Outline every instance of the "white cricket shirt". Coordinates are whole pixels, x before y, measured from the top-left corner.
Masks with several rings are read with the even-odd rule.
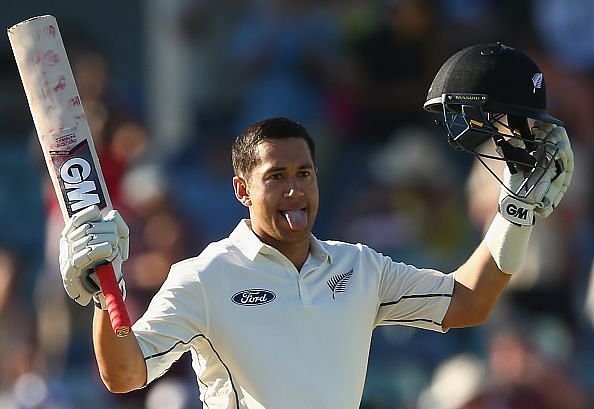
[[[199,256],[173,265],[167,279],[133,329],[145,357],[149,383],[164,374],[183,353],[191,351],[202,400],[209,409],[237,408],[302,409],[358,409],[362,395],[372,332],[377,325],[400,324],[441,331],[441,322],[448,308],[454,285],[453,275],[396,262],[365,246],[332,241],[321,241],[312,236],[309,256],[299,273],[291,262],[276,249],[261,242],[244,219],[227,238],[209,245]]]

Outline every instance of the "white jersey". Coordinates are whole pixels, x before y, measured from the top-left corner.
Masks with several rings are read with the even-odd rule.
[[[243,220],[227,239],[209,245],[199,256],[174,264],[167,279],[144,315],[133,327],[146,361],[148,383],[164,374],[183,353],[191,351],[201,397],[209,409],[235,408],[336,409],[358,408],[362,395],[372,332],[377,325],[398,324],[443,331],[441,324],[450,302],[454,284],[454,275],[395,262],[365,246],[332,241],[321,241],[312,236],[309,256],[300,271],[276,249],[261,242],[249,227],[249,221]]]

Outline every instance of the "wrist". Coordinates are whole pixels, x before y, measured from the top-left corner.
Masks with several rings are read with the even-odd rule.
[[[93,295],[93,300],[95,308],[97,308],[106,311],[107,309],[105,298],[102,292],[98,292]]]
[[[95,307],[105,311],[109,310],[108,309],[106,300],[104,294],[100,288],[96,291],[95,291],[92,298],[94,303]],[[120,291],[122,295],[122,299],[125,300],[127,293],[124,279],[123,278],[120,272],[118,286]]]
[[[505,218],[502,214],[498,212],[486,233],[484,240],[492,255],[499,269],[503,272],[508,274],[512,274],[520,270],[522,266],[530,237],[533,227],[532,225],[518,225]]]

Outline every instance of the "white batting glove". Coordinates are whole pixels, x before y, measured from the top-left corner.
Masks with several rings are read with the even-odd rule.
[[[512,175],[507,166],[504,171],[503,180],[505,185],[509,190],[502,188],[499,203],[499,211],[506,220],[518,225],[529,226],[534,224],[534,214],[544,217],[549,216],[562,199],[570,183],[574,168],[573,154],[565,128],[548,123],[537,123],[533,130],[536,141],[544,141],[546,145],[538,145],[540,151],[534,153],[541,167],[546,163],[547,157],[552,158],[552,162],[548,169],[539,168],[526,178],[522,170]],[[519,198],[513,195],[508,191],[520,193],[531,191],[527,196]],[[510,140],[510,144],[516,141]]]
[[[557,150],[554,161],[554,169],[550,169],[543,179],[548,182],[550,176],[550,185],[543,185],[542,194],[542,199],[536,203],[535,211],[539,216],[548,217],[561,201],[570,184],[574,170],[574,156],[568,136],[564,127],[544,123],[540,123],[533,129],[536,140],[543,140],[547,142],[547,150],[554,146]]]
[[[117,210],[110,211],[103,219],[97,206],[91,206],[81,211],[72,217],[63,229],[60,241],[60,266],[64,287],[69,297],[81,305],[86,306],[92,297],[101,308],[105,309],[104,297],[94,271],[95,266],[107,262],[111,262],[123,295],[125,297],[125,285],[121,270],[122,263],[128,258],[129,246],[129,229]]]
[[[485,241],[493,257],[501,271],[511,274],[518,271],[522,266],[536,214],[542,217],[549,216],[562,199],[570,183],[574,168],[573,154],[567,133],[563,127],[547,123],[537,123],[533,130],[536,141],[545,141],[546,145],[539,145],[538,151],[534,153],[537,160],[541,165],[546,162],[546,157],[553,157],[553,162],[548,169],[539,168],[527,177],[522,171],[512,174],[506,166],[503,178],[506,188],[502,188],[499,199],[499,211],[488,230],[485,237]],[[531,192],[524,197],[518,197],[509,192]]]

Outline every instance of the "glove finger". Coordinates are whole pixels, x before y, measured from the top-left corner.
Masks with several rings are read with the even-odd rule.
[[[566,188],[569,187],[570,184],[572,179],[573,171],[567,171],[566,174],[565,179],[563,182],[563,184]]]
[[[91,227],[91,223],[85,223],[68,232],[64,235],[63,236],[67,238],[69,242],[74,242],[79,240],[87,235],[87,230]]]
[[[111,262],[114,273],[118,282],[123,279],[122,269],[123,261],[123,260],[120,255],[117,255]]]
[[[558,204],[560,200],[559,195],[562,195],[562,183],[555,183],[557,180],[551,183],[550,187],[543,198],[543,203],[545,207],[552,206],[556,203]],[[559,179],[561,178],[556,178]]]
[[[65,286],[67,282],[74,282],[79,279],[82,274],[82,270],[78,268],[72,263],[72,259],[68,259],[62,264],[61,272]]]
[[[533,189],[529,196],[532,201],[538,202],[542,199],[540,195],[546,193],[541,190],[536,192],[536,186],[540,185],[542,181],[548,180],[549,182],[555,176],[556,172],[555,167],[551,164],[546,168],[543,163],[539,166],[535,167],[528,177],[524,186],[524,190],[527,192]]]
[[[129,236],[129,229],[127,225],[121,215],[117,210],[112,210],[108,212],[105,218],[106,221],[113,221],[117,228],[119,234],[122,238]]]
[[[534,121],[534,126],[533,124],[532,129],[536,129],[536,130],[541,132],[548,133],[550,132],[558,126],[550,122],[538,121]]]
[[[63,237],[61,237],[59,243],[59,262],[60,266],[64,265],[67,262],[70,255],[69,252],[69,244],[67,240]]]
[[[112,232],[113,233],[99,234],[94,234],[85,236],[78,240],[71,243],[71,254],[73,254],[73,257],[79,254],[85,254],[92,251],[94,247],[95,248],[99,247],[103,250],[103,246],[107,246],[106,249],[110,248],[112,253],[118,248],[118,244],[119,238],[116,234]]]
[[[101,215],[99,209],[95,204],[86,208],[75,214],[66,224],[62,232],[62,235],[67,235],[69,232],[74,230],[82,225],[91,221],[96,221],[101,220]]]
[[[554,176],[555,170],[551,167],[547,172],[547,173],[538,184],[533,195],[537,196],[542,195],[540,201],[536,204],[535,213],[542,217],[548,217],[552,212],[555,206],[555,201],[561,200],[558,198],[561,195],[559,181],[563,179],[561,176],[557,177],[555,181],[551,181],[551,177]]]
[[[560,132],[554,132],[551,139],[551,143],[552,141],[558,149],[556,160],[560,160],[562,165],[563,169],[572,172],[574,169],[574,156],[567,134],[563,128],[558,128]]]
[[[112,220],[116,227],[118,233],[121,239],[120,242],[120,254],[123,261],[127,261],[129,254],[129,229],[127,225],[121,215],[117,210],[111,210],[107,215],[105,219],[108,220]]]
[[[535,137],[535,139],[539,139],[536,134],[539,133],[544,135],[541,135],[542,139],[556,127],[556,125],[551,123],[539,121],[538,120],[533,123],[532,132]]]
[[[544,176],[541,177],[540,180],[536,181],[533,189],[530,195],[531,200],[539,207],[548,206],[547,196],[552,184],[551,180],[555,174],[555,169],[552,167],[547,170]]]
[[[78,240],[83,237],[91,234],[100,233],[114,233],[118,230],[113,222],[96,221],[98,222],[89,222],[82,225],[78,227],[65,235],[70,241],[74,241]]]
[[[71,256],[77,253],[85,251],[89,243],[89,241],[93,238],[90,236],[86,235],[79,239],[74,241],[69,242],[70,246],[69,255]]]
[[[537,159],[539,165],[543,167],[547,165],[549,162],[555,158],[559,151],[559,148],[551,137],[552,133],[537,132],[535,139],[542,143],[537,144],[537,149],[535,155]]]
[[[548,133],[546,141],[547,140],[553,141],[555,144],[561,143],[565,144],[570,146],[570,142],[565,128],[560,126],[559,127],[555,127],[553,130]]]
[[[98,223],[86,223],[67,235],[68,240],[72,243],[73,252],[81,251],[87,244],[95,244],[101,241],[109,241],[114,249],[116,248],[119,237],[116,233],[116,225],[112,222],[104,222],[102,221]]]
[[[559,192],[555,198],[553,200],[553,206],[556,207],[558,206],[560,202],[567,190],[571,179],[572,175],[571,173],[564,173],[563,175],[553,182],[557,188]]]
[[[92,294],[84,290],[83,290],[79,292],[77,296],[73,298],[74,301],[83,306],[87,306],[91,300],[92,298]]]
[[[560,190],[560,192],[557,196],[553,204],[553,208],[555,208],[559,205],[567,190],[567,188],[566,186],[562,186]]]
[[[92,268],[101,262],[109,260],[112,255],[113,250],[110,244],[105,242],[94,245],[90,245],[86,247],[83,250],[76,253],[72,257],[71,264],[79,269],[84,270]]]
[[[111,260],[114,256],[114,247],[108,242],[100,242],[100,243],[89,245],[90,250],[87,255],[91,261],[96,262],[100,262],[107,261]]]
[[[547,125],[552,125],[551,123],[543,121],[544,120],[539,120],[535,119],[533,123],[532,129],[540,129],[542,126]]]
[[[110,233],[95,234],[88,236],[90,240],[88,242],[89,245],[99,245],[103,243],[107,243],[111,246],[112,250],[117,250],[119,241],[119,236],[112,232]]]
[[[126,238],[119,241],[119,254],[120,254],[123,261],[127,260],[129,256],[129,242],[128,238]]]
[[[571,178],[571,173],[563,172],[551,182],[551,187],[547,193],[547,198],[551,205],[551,211],[558,206],[562,199],[568,187],[568,183]]]
[[[63,285],[66,292],[69,297],[81,305],[86,306],[89,302],[93,295],[85,289],[82,285],[80,279],[63,279]],[[81,272],[79,270],[78,272],[72,275],[76,275]],[[71,269],[75,269],[75,268],[71,266]]]
[[[564,171],[566,171],[573,167],[573,162],[567,155],[567,153],[562,150],[560,150],[556,155],[554,162],[556,167],[561,169]]]
[[[72,281],[69,281],[63,280],[63,285],[65,290],[67,294],[71,299],[75,300],[80,297],[79,296],[80,292],[76,287],[76,286],[72,284]]]
[[[117,227],[115,223],[111,221],[105,221],[101,220],[103,221],[93,222],[89,223],[89,227],[86,232],[90,234],[103,233],[112,233],[117,234]]]

